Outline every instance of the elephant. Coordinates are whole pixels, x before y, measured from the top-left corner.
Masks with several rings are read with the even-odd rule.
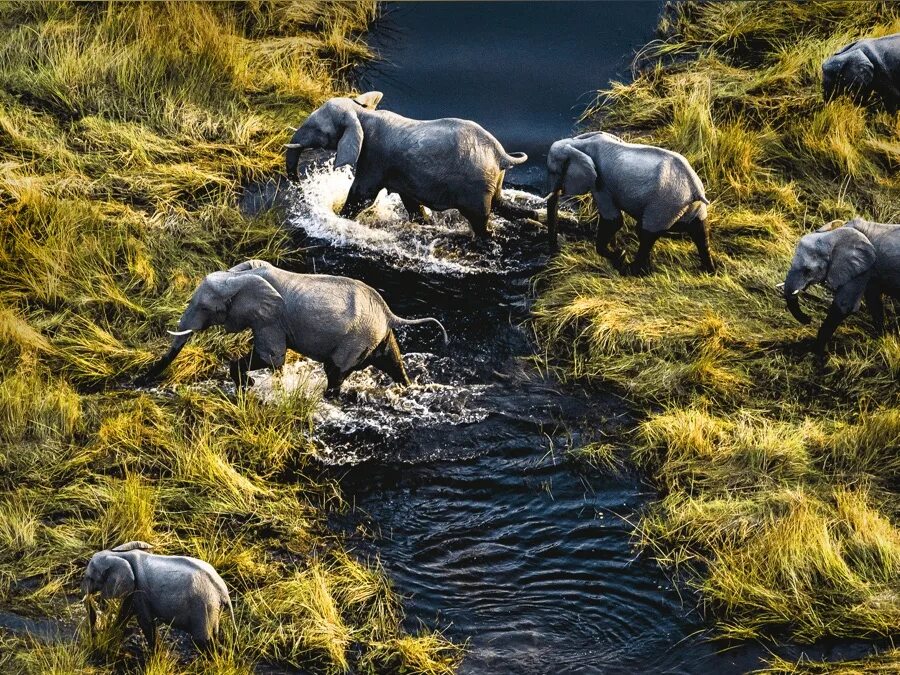
[[[877,38],[862,39],[847,45],[825,60],[822,65],[823,87],[823,98],[827,100],[845,92],[858,101],[864,100],[873,94],[883,102],[889,111],[896,112],[900,106],[900,33]]]
[[[652,248],[658,238],[667,232],[687,232],[695,243],[704,269],[713,273],[715,267],[709,251],[707,216],[708,201],[700,178],[682,155],[662,148],[626,142],[608,132],[597,131],[555,141],[549,150],[547,164],[550,193],[547,198],[547,224],[551,250],[556,250],[559,196],[591,193],[599,215],[595,242],[596,250],[624,273],[649,274]],[[623,266],[621,254],[610,248],[616,234],[623,224],[622,211],[638,220],[639,248],[631,265]]]
[[[792,315],[803,324],[810,324],[810,317],[801,310],[798,295],[810,285],[820,283],[830,288],[834,294],[832,303],[818,333],[814,347],[816,359],[823,362],[827,344],[836,329],[847,316],[858,309],[863,298],[872,317],[876,332],[880,335],[884,330],[883,294],[900,300],[900,225],[876,223],[858,218],[847,222],[843,226],[833,227],[833,223],[802,237],[798,243],[792,262],[782,287],[783,294]]]
[[[537,218],[536,212],[513,205],[502,198],[502,186],[505,170],[528,160],[524,153],[507,153],[496,138],[473,121],[451,118],[423,121],[410,119],[388,111],[375,109],[383,96],[381,92],[373,91],[354,97],[333,97],[312,113],[296,131],[286,147],[286,171],[289,179],[296,180],[300,154],[306,148],[336,149],[335,168],[350,166],[354,171],[354,179],[340,215],[351,219],[372,203],[382,188],[398,194],[413,222],[426,222],[427,216],[423,206],[438,211],[458,209],[478,238],[489,237],[488,220],[492,208],[509,218]]]
[[[228,609],[234,623],[234,615],[228,590],[224,582],[212,566],[205,562],[192,557],[163,555],[148,553],[152,546],[143,541],[133,541],[113,548],[95,553],[88,562],[82,583],[82,591],[88,610],[89,624],[92,636],[96,630],[96,612],[92,595],[99,592],[104,600],[120,598],[122,602],[116,621],[117,625],[123,626],[134,614],[152,652],[156,647],[156,619],[186,631],[200,649],[207,650],[218,633],[220,615],[224,607]]]
[[[336,396],[348,374],[372,365],[402,385],[410,385],[394,330],[400,326],[433,322],[441,329],[445,344],[449,341],[443,325],[435,318],[406,319],[396,316],[376,290],[355,279],[324,274],[299,274],[280,269],[262,260],[248,260],[228,270],[210,273],[198,286],[179,322],[177,331],[168,331],[174,338],[169,351],[138,380],[139,385],[149,383],[173,361],[193,333],[221,324],[227,332],[239,332],[248,328],[253,332],[253,347],[250,353],[230,363],[230,375],[238,387],[252,386],[247,370],[269,368],[278,371],[283,366],[287,348],[323,363],[327,377],[326,396]]]

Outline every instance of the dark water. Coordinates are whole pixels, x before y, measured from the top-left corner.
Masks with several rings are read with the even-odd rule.
[[[509,152],[522,151],[529,155],[528,163],[507,172],[509,182],[543,188],[546,153],[553,140],[572,135],[573,124],[603,86],[613,80],[630,79],[630,63],[636,50],[654,38],[661,0],[621,2],[458,2],[388,3],[371,36],[370,43],[381,56],[377,63],[367,64],[359,79],[359,88],[384,91],[383,107],[415,119],[458,117],[475,120],[496,136]]]
[[[350,175],[313,165],[290,198],[289,220],[309,253],[304,270],[351,275],[379,289],[397,315],[438,317],[452,336],[444,348],[430,326],[405,329],[399,337],[414,385],[404,392],[369,370],[350,377],[337,405],[327,405],[317,426],[326,470],[339,478],[352,511],[334,515],[334,526],[349,532],[361,556],[378,556],[405,602],[409,629],[434,628],[467,645],[464,673],[739,673],[759,667],[767,649],[755,644],[727,647],[706,641],[707,625],[690,593],[683,597],[657,565],[632,547],[632,524],[655,494],[635,477],[612,477],[573,461],[571,451],[633,422],[625,405],[611,394],[583,391],[544,379],[528,360],[535,348],[526,326],[532,277],[547,263],[542,233],[532,225],[493,219],[494,241],[490,247],[474,249],[468,228],[457,216],[442,214],[430,226],[411,225],[396,198],[384,196],[356,222],[334,216],[349,187]],[[634,48],[652,38],[659,3],[435,3],[391,5],[372,35],[385,60],[361,73],[364,87],[385,91],[383,107],[418,118],[455,115],[475,119],[497,135],[511,151],[525,150],[538,162],[553,138],[567,135],[590,92],[626,70]],[[807,652],[816,658],[859,652],[824,644]],[[519,184],[540,184],[542,170],[533,164]],[[507,191],[511,198],[537,205],[527,193]],[[797,648],[780,652],[797,658]]]

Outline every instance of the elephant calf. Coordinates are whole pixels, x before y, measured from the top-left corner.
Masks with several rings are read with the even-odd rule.
[[[488,217],[493,207],[507,217],[537,217],[535,212],[517,207],[502,199],[502,186],[505,170],[528,160],[524,153],[507,153],[497,139],[475,122],[452,118],[423,121],[410,119],[391,112],[375,109],[382,96],[381,92],[369,92],[352,99],[345,97],[332,98],[311,114],[296,131],[286,149],[286,170],[289,178],[295,180],[300,153],[307,148],[336,149],[335,168],[347,165],[354,169],[354,179],[341,215],[351,219],[373,202],[381,188],[398,193],[412,220],[424,221],[426,216],[423,206],[439,211],[457,208],[478,237],[488,237]]]
[[[134,541],[93,555],[88,564],[82,582],[82,589],[88,609],[89,624],[92,634],[96,629],[96,613],[91,595],[99,592],[104,599],[121,598],[122,602],[116,621],[121,626],[134,614],[152,652],[155,647],[156,641],[156,619],[189,632],[197,646],[205,650],[218,633],[220,614],[226,607],[234,617],[228,590],[223,580],[208,563],[191,557],[158,555],[146,552],[152,547],[145,542]]]
[[[827,100],[838,94],[846,93],[858,100],[863,100],[873,95],[879,98],[891,112],[896,112],[900,106],[900,33],[878,38],[862,39],[844,47],[823,62],[822,69],[824,98]]]
[[[623,223],[622,211],[638,220],[639,247],[634,261],[623,270],[635,274],[649,273],[652,247],[660,236],[668,232],[687,232],[695,243],[704,269],[710,272],[715,271],[708,247],[707,207],[709,203],[699,177],[684,157],[677,153],[652,146],[628,143],[607,132],[592,132],[554,142],[548,154],[547,165],[551,192],[548,197],[547,220],[551,250],[556,248],[559,197],[564,194],[575,195],[591,193],[599,215],[596,236],[596,250],[602,255],[612,260],[618,268],[622,256],[609,247]]]
[[[326,395],[336,395],[348,374],[372,365],[399,383],[408,385],[409,381],[394,332],[395,327],[432,322],[440,326],[446,344],[447,334],[440,322],[435,318],[407,319],[395,316],[378,292],[362,282],[345,277],[322,274],[299,274],[280,269],[260,260],[249,260],[228,270],[207,275],[195,291],[178,324],[178,331],[170,332],[175,338],[168,352],[138,380],[138,384],[146,384],[160,374],[176,357],[193,333],[220,324],[228,332],[238,332],[250,328],[253,333],[253,347],[249,354],[231,363],[231,375],[237,386],[249,386],[253,382],[245,376],[248,370],[266,368],[278,370],[283,366],[287,347],[324,364],[327,377]]]
[[[825,284],[835,293],[826,317],[818,332],[814,350],[818,359],[823,360],[828,342],[839,325],[849,314],[857,310],[864,297],[878,334],[884,331],[882,294],[900,299],[900,225],[875,223],[861,219],[854,219],[836,228],[826,227],[802,237],[798,244],[782,290],[789,310],[798,321],[808,325],[810,319],[800,308],[798,298],[801,291],[815,283]]]

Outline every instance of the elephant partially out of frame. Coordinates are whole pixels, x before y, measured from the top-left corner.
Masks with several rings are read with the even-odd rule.
[[[816,232],[805,235],[799,241],[782,289],[789,311],[799,322],[810,324],[810,317],[803,312],[799,304],[799,294],[812,284],[824,284],[834,292],[833,300],[815,341],[814,352],[818,360],[823,360],[827,344],[838,326],[850,314],[858,310],[864,298],[876,330],[880,334],[884,329],[882,295],[900,299],[900,225],[877,223],[857,218],[835,228],[830,224]]]
[[[227,332],[253,331],[253,346],[250,353],[230,363],[231,376],[238,386],[250,386],[247,370],[266,368],[278,370],[283,366],[287,348],[323,363],[327,377],[326,395],[337,395],[346,376],[371,364],[397,382],[406,385],[410,384],[394,331],[399,326],[432,322],[438,325],[447,343],[447,333],[435,318],[405,319],[394,315],[380,294],[368,285],[350,278],[323,274],[299,274],[280,269],[262,260],[249,260],[226,271],[210,273],[198,286],[180,320],[170,350],[139,379],[139,384],[147,383],[159,375],[175,358],[194,332],[221,324]]]
[[[900,33],[877,38],[861,39],[844,47],[824,61],[822,66],[823,88],[823,95],[826,100],[840,94],[847,94],[859,102],[873,96],[881,100],[889,111],[896,112],[900,106]]]

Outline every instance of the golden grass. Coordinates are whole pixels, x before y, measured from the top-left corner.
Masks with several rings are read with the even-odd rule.
[[[631,459],[648,472],[661,491],[661,499],[644,514],[637,531],[644,545],[662,562],[687,573],[723,637],[811,640],[827,636],[866,637],[895,635],[900,617],[900,536],[897,486],[900,410],[896,324],[888,336],[874,339],[865,313],[856,314],[837,331],[825,371],[815,368],[801,343],[815,333],[791,319],[773,286],[784,278],[798,236],[834,219],[859,215],[884,222],[900,222],[900,187],[895,176],[900,138],[900,118],[844,100],[822,102],[819,64],[826,55],[860,36],[900,31],[900,13],[892,3],[870,3],[862,13],[857,3],[682,3],[662,20],[669,38],[643,54],[647,65],[631,84],[614,84],[587,117],[587,125],[683,152],[702,177],[709,197],[713,252],[721,264],[717,275],[699,274],[696,252],[687,241],[671,240],[658,243],[653,276],[623,279],[585,243],[567,245],[536,284],[535,325],[550,367],[562,377],[613,385],[647,413],[629,438],[597,446],[599,466],[610,461],[613,445],[632,442]],[[828,300],[816,292],[805,302],[822,317]]]
[[[319,102],[345,87],[340,73],[368,52],[359,37],[376,13],[374,2],[254,1],[232,3],[118,4],[11,2],[0,6],[0,356],[0,606],[31,616],[52,617],[83,628],[84,610],[77,595],[80,576],[91,553],[135,538],[150,541],[159,552],[196,555],[213,563],[231,589],[238,625],[225,621],[223,643],[211,656],[187,657],[165,641],[146,663],[145,672],[247,674],[266,662],[331,673],[363,668],[376,673],[383,662],[405,672],[450,672],[459,650],[437,635],[410,636],[402,630],[399,605],[378,565],[359,562],[326,527],[324,507],[343,504],[334,485],[309,479],[310,427],[316,397],[299,391],[274,403],[188,386],[208,377],[225,382],[223,360],[246,346],[247,337],[212,331],[191,342],[170,369],[162,393],[135,393],[127,383],[168,345],[164,329],[172,325],[202,276],[251,256],[277,261],[291,253],[274,213],[248,218],[236,208],[239,187],[281,171],[281,143]],[[74,641],[52,644],[0,631],[0,671],[37,673],[130,672],[139,666],[108,622],[95,642],[81,629]]]

